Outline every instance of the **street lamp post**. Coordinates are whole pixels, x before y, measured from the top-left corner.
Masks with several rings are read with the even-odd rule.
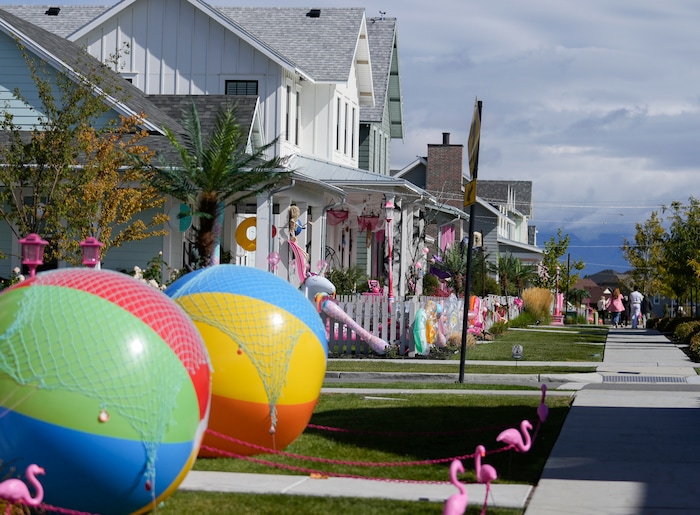
[[[394,196],[390,197],[386,197],[386,199],[384,207],[385,211],[386,227],[385,234],[388,247],[387,246],[388,262],[388,296],[389,312],[391,313],[393,301],[394,301],[393,278],[393,244],[392,223],[394,207]]]
[[[93,237],[88,237],[79,243],[82,253],[82,264],[89,268],[94,268],[99,264],[100,258],[100,249],[104,244]]]
[[[27,236],[19,240],[21,246],[22,260],[22,264],[26,266],[30,272],[30,278],[35,276],[37,267],[43,264],[43,258],[44,250],[48,242],[44,240],[38,235],[34,233],[32,233]]]

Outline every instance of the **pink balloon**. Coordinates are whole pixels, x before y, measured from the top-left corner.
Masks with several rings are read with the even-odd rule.
[[[279,253],[274,251],[269,254],[267,259],[270,264],[274,266],[276,266],[279,262],[281,258]]]
[[[420,262],[416,262],[415,264],[415,268],[419,270],[422,269],[422,263]]]
[[[430,253],[429,252],[429,248],[428,247],[424,247],[423,249],[423,253],[426,254]]]

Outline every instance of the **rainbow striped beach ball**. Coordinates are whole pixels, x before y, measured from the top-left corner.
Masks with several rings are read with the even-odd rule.
[[[200,456],[245,455],[258,454],[269,449],[284,449],[304,431],[316,406],[325,374],[328,349],[325,329],[314,304],[289,283],[269,272],[244,266],[222,264],[192,272],[172,284],[166,291],[190,316],[202,335],[211,359],[213,370],[211,417]]]
[[[67,510],[106,514],[144,513],[175,491],[194,463],[208,422],[211,394],[211,365],[202,339],[189,317],[165,294],[124,274],[104,270],[65,269],[42,273],[0,293],[0,465],[6,473],[10,467],[20,474],[32,462],[44,468],[46,474],[40,477],[46,504]]]

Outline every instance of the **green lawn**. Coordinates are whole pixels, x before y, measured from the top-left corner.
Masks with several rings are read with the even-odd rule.
[[[310,425],[343,429],[347,432],[331,431],[310,427],[285,450],[289,453],[343,461],[385,463],[430,460],[443,460],[438,462],[420,465],[383,467],[313,462],[280,455],[266,455],[256,456],[269,464],[261,464],[241,459],[217,458],[197,460],[194,469],[259,473],[299,474],[278,466],[300,467],[329,474],[428,481],[448,481],[448,464],[455,456],[472,455],[477,444],[483,444],[489,453],[503,446],[494,440],[501,430],[519,425],[520,421],[527,418],[536,427],[536,410],[541,397],[510,395],[390,394],[379,396],[366,396],[359,394],[322,394]],[[499,470],[499,481],[535,484],[568,411],[571,397],[552,397],[547,400],[549,415],[530,453],[514,456],[512,452],[491,454],[487,460]],[[465,481],[475,481],[472,470],[466,466]]]
[[[465,482],[475,482],[471,461],[476,445],[483,444],[487,450],[487,462],[498,470],[498,482],[536,484],[568,412],[571,397],[548,397],[549,417],[541,427],[530,453],[498,452],[502,445],[494,440],[501,430],[519,425],[520,421],[527,418],[536,426],[540,396],[501,395],[405,394],[393,393],[377,396],[349,394],[321,394],[308,428],[284,451],[292,454],[356,463],[318,463],[279,454],[256,455],[264,463],[228,458],[199,458],[193,469],[254,473],[303,474],[315,471],[328,475],[346,475],[375,478],[422,481],[448,481],[449,462],[456,456],[464,456],[466,474],[460,477]],[[376,499],[333,498],[178,491],[164,502],[158,512],[172,514],[256,514],[289,513],[322,514],[341,512],[346,515],[401,514],[438,514],[442,512],[442,503],[410,502]],[[601,361],[606,331],[568,329],[564,332],[509,331],[495,341],[481,344],[468,350],[467,360],[511,360],[512,345],[523,344],[525,361]],[[458,373],[459,361],[449,361],[433,365],[406,359],[397,363],[386,360],[343,359],[329,361],[328,370],[343,371],[365,371]],[[564,373],[590,371],[581,367],[470,366],[467,373],[542,373],[545,367],[549,372]],[[480,388],[492,390],[504,387],[421,382],[420,384],[396,383],[381,386],[419,390],[423,388]],[[360,466],[357,462],[396,463],[410,461],[431,461],[427,464],[388,467]],[[521,510],[498,510],[489,508],[488,513],[494,515],[521,515]],[[467,511],[469,515],[480,513],[480,508],[474,506]],[[323,428],[342,428],[346,432],[330,431]],[[332,386],[359,386],[341,382]],[[361,385],[377,387],[374,382]]]
[[[334,513],[341,513],[345,515],[440,515],[444,504],[432,502],[419,502],[343,497],[336,498],[328,497],[313,497],[290,495],[263,495],[178,491],[169,498],[158,509],[158,513],[173,515],[209,514],[226,515],[276,515],[281,514],[326,515]],[[488,515],[520,515],[522,510],[497,509],[488,507]],[[481,513],[481,507],[471,505],[467,511],[467,515],[477,515]]]

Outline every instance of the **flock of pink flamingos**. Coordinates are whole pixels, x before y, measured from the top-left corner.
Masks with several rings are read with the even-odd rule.
[[[43,468],[35,464],[31,464],[27,468],[25,474],[29,482],[34,486],[36,495],[32,496],[27,485],[19,479],[11,478],[0,483],[0,498],[8,502],[6,514],[10,515],[13,504],[24,504],[28,506],[39,506],[43,499],[43,488],[36,476],[46,473]],[[461,460],[453,460],[450,466],[450,480],[458,489],[458,493],[451,496],[446,500],[443,511],[443,515],[463,515],[467,509],[468,498],[465,486],[458,479],[458,475],[465,472]],[[522,420],[519,429],[511,428],[504,430],[497,436],[496,441],[503,443],[517,452],[524,453],[530,450],[532,443],[532,439],[529,432],[534,426],[527,420]],[[497,472],[493,466],[481,463],[481,459],[487,454],[484,445],[477,445],[474,456],[476,477],[478,483],[486,485],[486,493],[482,509],[482,515],[485,513],[491,484],[497,477]],[[546,390],[547,385],[543,384],[541,401],[537,410],[538,417],[540,424],[544,423],[548,414],[548,408],[545,402]]]
[[[463,515],[467,509],[468,499],[465,485],[458,480],[458,475],[465,472],[461,460],[453,460],[450,466],[450,482],[457,487],[458,492],[449,497],[445,503],[442,515]],[[509,448],[521,453],[529,452],[533,440],[529,432],[534,426],[527,420],[523,420],[520,425],[520,429],[510,428],[503,431],[497,436],[496,441],[506,444]],[[481,463],[481,459],[487,454],[484,445],[478,445],[475,450],[474,459],[475,470],[477,482],[486,485],[486,492],[482,509],[482,515],[486,513],[487,502],[490,491],[491,482],[497,479],[497,472],[493,466]],[[538,428],[547,418],[549,410],[545,402],[546,392],[547,387],[544,383],[541,387],[542,395],[537,411],[539,421]]]

